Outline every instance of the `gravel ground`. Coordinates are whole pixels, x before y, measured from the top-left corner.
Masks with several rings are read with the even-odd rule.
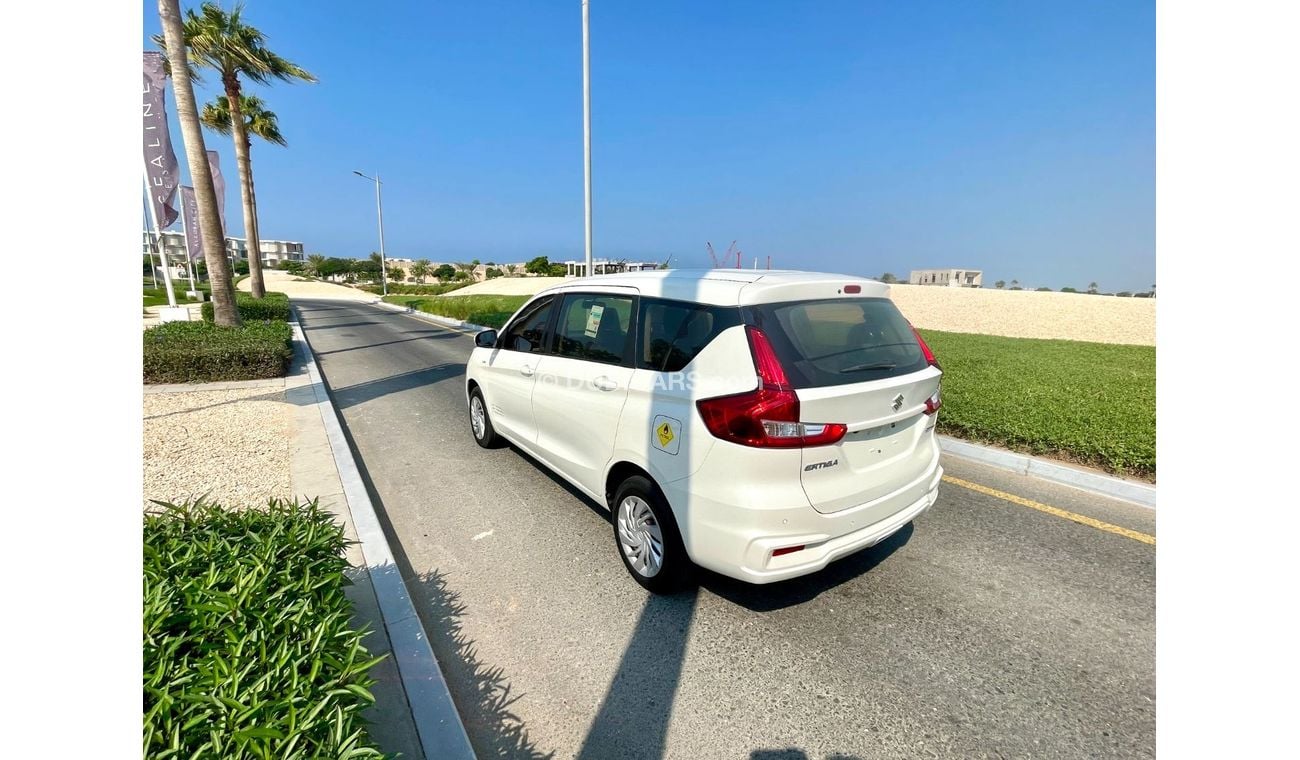
[[[286,403],[284,389],[263,387],[235,390],[158,393],[144,393],[144,495],[146,508],[150,499],[177,501],[207,493],[211,499],[228,506],[253,506],[263,504],[271,495],[291,496],[290,469],[290,445],[294,430],[291,404]]]

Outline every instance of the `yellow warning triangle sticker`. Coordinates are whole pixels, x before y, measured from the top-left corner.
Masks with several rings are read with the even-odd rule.
[[[670,425],[666,421],[657,428],[657,434],[660,444],[665,447],[673,440],[674,436]]]

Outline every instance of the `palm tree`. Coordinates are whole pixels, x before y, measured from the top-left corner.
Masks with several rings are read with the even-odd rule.
[[[326,256],[319,254],[313,254],[307,257],[307,269],[312,276],[319,277],[322,266],[326,260]]]
[[[251,136],[256,136],[267,142],[286,147],[288,142],[280,131],[276,114],[266,109],[264,102],[257,96],[241,95],[238,109],[242,116],[246,127],[245,150],[248,154],[249,171],[247,187],[253,211],[252,217],[253,233],[250,237],[260,247],[260,228],[257,211],[256,193],[251,171]],[[228,96],[223,95],[205,106],[200,118],[204,125],[216,132],[228,137],[232,135],[231,118]]]
[[[1007,283],[1003,280],[999,280],[995,282],[995,288],[999,289],[1003,289]]]
[[[1011,282],[1011,289],[1015,289],[1019,288],[1019,281],[1015,279],[1014,278]]]
[[[417,283],[423,284],[431,271],[431,262],[427,259],[419,259],[411,266],[410,273]]]
[[[214,323],[220,326],[239,326],[241,322],[236,306],[230,264],[225,255],[224,241],[218,207],[193,88],[184,32],[178,0],[158,0],[159,17],[163,31],[160,42],[164,47],[173,81],[177,115],[181,129],[188,165],[195,190],[203,252],[210,278],[210,284],[214,308]]]
[[[1090,294],[1097,294],[1099,287],[1097,282],[1094,281],[1089,284],[1087,291]]]
[[[241,76],[260,85],[275,80],[316,82],[315,76],[267,48],[265,34],[243,22],[243,4],[236,4],[229,13],[213,2],[203,2],[198,14],[191,10],[187,11],[184,23],[184,41],[196,64],[218,72],[225,91],[230,125],[239,173],[250,270],[251,289],[254,297],[264,297],[265,289],[261,268],[260,244],[255,216],[249,153],[248,123],[241,111]]]
[[[509,264],[504,268],[506,268],[507,276],[512,277],[516,276],[518,268],[516,264]]]

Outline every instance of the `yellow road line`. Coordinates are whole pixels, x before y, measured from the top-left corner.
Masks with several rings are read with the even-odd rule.
[[[1118,526],[1089,517],[1054,507],[1025,498],[945,474],[942,480],[980,493],[1059,517],[1155,546],[1156,540],[1154,536]]]

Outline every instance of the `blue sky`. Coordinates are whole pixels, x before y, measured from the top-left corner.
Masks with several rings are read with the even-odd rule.
[[[673,261],[674,266],[707,267],[706,240],[721,252],[735,238],[749,262],[771,256],[778,267],[874,275],[934,267],[981,267],[988,287],[997,279],[1058,288],[1098,282],[1104,290],[1147,289],[1155,275],[1155,4],[1138,2],[769,2],[592,0],[593,140],[596,256]],[[360,257],[377,248],[372,186],[350,171],[379,172],[384,180],[386,245],[391,256],[452,260],[521,261],[543,253],[556,260],[583,256],[580,4],[579,0],[373,3],[251,0],[245,17],[269,36],[273,48],[318,75],[317,85],[278,85],[259,92],[279,115],[290,148],[254,143],[253,158],[263,237],[304,240],[309,252]],[[232,235],[242,231],[232,149],[227,139],[208,133],[208,147],[220,150],[228,182],[227,217]],[[155,1],[143,3],[145,40],[159,29]]]

